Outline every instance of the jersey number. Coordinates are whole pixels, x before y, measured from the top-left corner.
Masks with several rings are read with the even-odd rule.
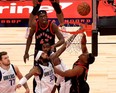
[[[11,86],[15,84],[15,79],[11,79],[10,81],[9,79]]]
[[[50,76],[50,82],[53,81],[55,77],[54,78],[54,74],[53,74],[51,75]]]

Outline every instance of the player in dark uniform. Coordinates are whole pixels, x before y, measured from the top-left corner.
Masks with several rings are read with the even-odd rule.
[[[80,55],[78,60],[74,63],[73,68],[64,72],[61,71],[56,68],[55,69],[56,73],[57,73],[62,76],[66,77],[70,77],[71,79],[71,83],[72,85],[70,89],[70,93],[89,93],[89,86],[87,82],[86,83],[87,78],[87,74],[89,69],[89,65],[93,63],[95,59],[96,58],[92,55],[94,54],[88,53],[86,45],[86,36],[83,32],[83,38],[82,36],[81,44],[82,54]]]
[[[33,22],[33,26],[31,26],[29,35],[27,39],[25,52],[24,57],[24,61],[26,64],[26,59],[29,59],[29,54],[28,54],[30,47],[30,46],[32,42],[33,35],[35,34],[35,44],[34,57],[34,59],[36,55],[39,50],[42,50],[42,44],[49,42],[51,44],[52,50],[55,50],[55,48],[63,44],[65,40],[64,40],[63,36],[60,32],[57,25],[54,23],[50,21],[48,21],[47,12],[43,10],[41,10],[37,13],[38,19],[37,23],[36,20],[34,24]],[[58,40],[55,44],[55,35],[57,36]],[[36,62],[34,62],[34,65],[36,65]],[[33,90],[35,90],[34,88]],[[34,87],[35,89],[35,86]]]

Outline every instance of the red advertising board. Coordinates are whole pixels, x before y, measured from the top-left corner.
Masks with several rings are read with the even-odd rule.
[[[20,19],[25,18],[29,18],[29,14],[30,14],[33,8],[32,3],[32,1],[27,1],[23,2],[17,1],[13,1],[15,2],[0,2],[0,18],[12,18],[10,19],[15,18],[22,18]],[[62,10],[64,14],[64,17],[67,18],[88,18],[92,17],[91,14],[92,16],[91,12],[86,16],[82,16],[78,14],[77,9],[78,4],[82,2],[81,0],[72,0],[65,2],[61,0],[60,5]],[[42,2],[42,6],[40,8],[42,11],[43,9],[47,11],[49,18],[56,18],[56,15],[54,10],[50,2],[46,0],[47,1],[44,1]],[[90,1],[92,0],[83,0],[86,2],[91,6],[92,5]]]
[[[14,26],[14,27],[18,26],[25,27],[23,26],[28,26],[28,23],[29,15],[31,12],[33,8],[32,0],[28,0],[23,2],[16,0],[17,1],[10,0],[12,1],[8,0],[10,1],[6,1],[4,2],[0,1],[0,27],[10,26]],[[92,0],[60,0],[60,5],[64,15],[65,21],[66,24],[67,22],[71,24],[76,23],[74,22],[78,22],[92,24]],[[110,6],[112,5],[108,5],[104,4],[102,0],[101,0],[99,4],[98,12],[99,16],[112,16],[116,15],[116,13],[114,11],[113,7]],[[42,5],[40,8],[42,10],[46,10],[48,14],[48,16],[50,20],[55,20],[57,24],[58,22],[55,11],[54,10],[50,2],[48,1],[50,0],[43,0]],[[77,7],[79,3],[83,3],[81,2],[86,2],[90,5],[91,9],[89,14],[86,16],[81,16],[77,11]]]

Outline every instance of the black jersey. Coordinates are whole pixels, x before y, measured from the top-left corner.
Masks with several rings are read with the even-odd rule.
[[[42,50],[42,44],[47,43],[47,42],[51,45],[53,45],[55,42],[55,34],[53,30],[52,29],[52,24],[54,24],[50,21],[48,21],[48,25],[44,28],[40,27],[39,22],[37,22],[37,26],[35,36],[35,50],[38,50],[36,51],[41,50]]]
[[[77,76],[72,77],[71,80],[72,85],[70,91],[70,93],[89,93],[89,86],[86,81],[87,80],[87,76],[89,67],[88,65],[83,65],[78,62],[80,61],[76,61],[73,66],[73,68],[76,66],[80,66],[84,68],[84,70],[81,76],[77,77]]]

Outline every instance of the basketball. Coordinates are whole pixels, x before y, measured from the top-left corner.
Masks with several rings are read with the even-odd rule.
[[[82,16],[85,16],[89,14],[90,12],[90,5],[88,3],[84,2],[83,2],[79,4],[78,4],[77,8],[77,12]]]

